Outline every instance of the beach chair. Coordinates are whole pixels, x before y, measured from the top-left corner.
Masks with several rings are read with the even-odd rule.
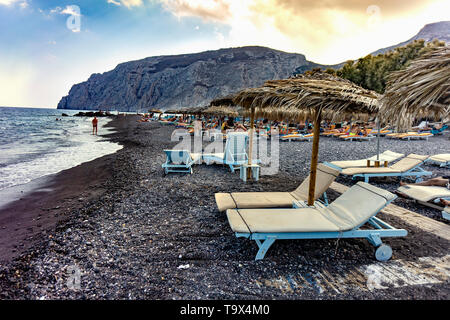
[[[297,189],[291,192],[249,192],[227,193],[216,193],[215,198],[217,206],[220,212],[226,211],[227,209],[258,208],[288,208],[292,207],[294,201],[306,201],[308,198],[309,185],[310,177],[308,176],[300,185]],[[314,200],[317,200],[323,196],[323,202],[328,206],[328,201],[326,191],[338,175],[340,170],[332,168],[323,164],[318,164]]]
[[[442,209],[442,205],[440,205],[440,199],[450,200],[450,191],[447,187],[433,186],[404,185],[398,188],[396,191],[420,204],[433,208],[440,210]]]
[[[368,183],[371,177],[400,177],[398,178],[408,177],[415,178],[416,182],[422,181],[421,177],[426,176],[431,176],[433,172],[426,171],[420,167],[428,157],[428,156],[413,154],[411,154],[406,157],[400,160],[396,163],[391,166],[387,167],[363,167],[347,168],[343,169],[341,173],[348,176],[352,176],[352,179],[356,179],[358,177],[363,177],[365,182]]]
[[[331,163],[325,162],[323,163],[325,164],[333,167],[337,167],[341,169],[347,168],[362,167],[367,167],[367,160],[373,161],[377,160],[377,156],[376,155],[374,156],[369,158],[358,160],[335,161],[329,162]],[[404,154],[393,152],[389,150],[385,151],[379,155],[379,159],[382,164],[386,161],[389,163],[397,160],[405,156],[404,155]]]
[[[448,205],[447,208],[446,206],[442,212],[442,217],[445,219],[450,220],[450,208]]]
[[[192,166],[194,164],[200,164],[202,157],[200,153],[191,153],[187,150],[163,150],[166,154],[166,162],[162,164],[165,174],[172,172],[190,173],[191,174],[193,173]]]
[[[345,141],[351,141],[355,140],[360,141],[369,141],[376,137],[375,136],[369,133],[370,134],[364,135],[349,134],[347,135],[340,135],[339,138]]]
[[[392,255],[392,249],[380,240],[385,237],[402,237],[407,235],[407,230],[397,229],[374,216],[397,197],[394,194],[366,183],[360,182],[350,188],[327,207],[323,206],[307,207],[288,209],[229,209],[226,213],[231,228],[235,233],[236,237],[243,237],[255,241],[259,248],[255,260],[263,259],[270,246],[277,240],[288,239],[325,239],[364,238],[377,248],[375,252],[376,259],[380,261],[388,261]],[[361,228],[369,224],[371,228]]]
[[[280,137],[281,140],[284,141],[293,141],[291,140],[298,141],[311,141],[313,138],[313,134],[308,134],[304,135],[299,133],[295,134],[288,134]]]
[[[401,135],[400,134],[399,139],[411,141],[412,139],[416,140],[421,139],[428,141],[429,137],[432,137],[433,135],[432,133],[428,132],[425,132],[421,133],[410,133],[403,135]]]
[[[442,127],[438,129],[434,128],[432,128],[431,133],[434,135],[442,135],[444,131],[448,128],[448,125],[443,125]]]
[[[227,165],[230,167],[231,173],[238,169],[240,169],[240,166],[248,162],[248,155],[246,150],[248,142],[248,132],[229,132],[227,136],[224,153],[203,154],[202,158],[204,162],[208,165],[214,163],[218,163]],[[255,165],[261,161],[256,159],[252,161]]]
[[[450,166],[450,154],[439,154],[432,156],[427,159],[426,162],[427,163],[437,164],[441,167],[443,167]]]
[[[380,136],[386,136],[387,134],[391,134],[392,132],[392,130],[384,129],[386,130],[381,129],[383,130],[380,130]],[[376,136],[378,135],[378,130],[374,129],[376,130],[374,130],[370,133]]]

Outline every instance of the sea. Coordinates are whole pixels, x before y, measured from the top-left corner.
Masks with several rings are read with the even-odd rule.
[[[122,146],[107,140],[104,135],[113,132],[114,128],[104,128],[111,119],[107,117],[98,117],[98,135],[92,135],[92,117],[74,117],[78,110],[67,110],[32,108],[0,107],[0,191],[32,182],[33,180],[41,178],[118,151]],[[68,117],[63,117],[61,113],[66,113]]]

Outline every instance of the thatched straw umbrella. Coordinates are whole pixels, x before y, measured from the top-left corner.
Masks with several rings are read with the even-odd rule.
[[[328,74],[315,74],[309,76],[301,75],[291,79],[267,81],[262,87],[242,90],[235,97],[233,101],[247,109],[251,109],[252,119],[250,137],[250,146],[252,146],[253,123],[256,109],[275,108],[283,109],[286,115],[288,111],[300,113],[302,117],[314,119],[314,136],[312,154],[308,205],[313,205],[315,188],[320,130],[320,124],[323,116],[333,120],[344,115],[351,116],[358,114],[375,114],[378,110],[378,94],[372,91],[364,89],[347,80],[341,79]],[[251,149],[248,160],[251,165]]]
[[[392,73],[388,81],[386,90],[384,95],[380,101],[380,108],[379,117],[383,122],[394,121],[396,128],[400,131],[409,129],[414,119],[418,117],[433,117],[435,120],[444,119],[450,115],[450,46],[446,46],[435,49],[415,60],[405,69]]]
[[[149,112],[147,113],[156,113],[161,114],[164,112],[158,109],[151,109],[147,111]]]

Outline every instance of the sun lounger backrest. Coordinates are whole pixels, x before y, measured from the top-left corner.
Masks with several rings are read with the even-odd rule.
[[[247,146],[248,136],[247,132],[231,132],[227,134],[227,139],[224,152],[225,154],[225,160],[228,162],[242,162],[248,159],[247,156],[247,150],[246,152]]]
[[[388,203],[395,199],[395,195],[385,190],[373,186],[367,183],[362,182],[358,182],[339,197],[328,206],[326,210],[329,214],[325,217],[339,226],[344,231],[353,229],[363,224],[380,210]]]
[[[429,157],[427,156],[419,155],[415,154],[411,154],[389,167],[392,169],[397,171],[404,172],[409,170],[421,164],[425,160]]]
[[[192,161],[193,161],[190,152],[186,150],[164,150],[165,154],[166,152],[167,158],[169,163],[180,164],[186,164]]]
[[[321,196],[329,187],[339,174],[340,172],[338,169],[332,168],[324,164],[319,163],[317,167],[317,171],[315,191],[314,199],[316,200],[321,197]],[[303,200],[308,199],[309,186],[310,176],[308,176],[301,184],[298,188],[291,193],[295,198],[299,200]]]

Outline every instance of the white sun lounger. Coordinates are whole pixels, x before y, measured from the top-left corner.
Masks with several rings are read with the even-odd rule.
[[[236,236],[247,238],[256,242],[259,248],[255,260],[263,259],[267,251],[276,240],[287,239],[329,239],[352,238],[364,238],[377,248],[375,255],[378,261],[387,261],[392,255],[392,250],[389,246],[382,244],[382,237],[402,237],[407,235],[407,231],[402,229],[396,229],[383,221],[375,217],[377,213],[396,198],[394,194],[363,182],[359,182],[344,193],[327,207],[310,207],[294,209],[227,209],[227,217],[230,225]],[[360,228],[367,224],[371,225],[372,229]]]
[[[363,167],[367,167],[367,160],[371,160],[373,161],[377,160],[377,156],[375,154],[375,156],[365,159],[357,160],[335,161],[330,162],[331,165],[344,169],[346,168]],[[393,152],[389,150],[386,150],[386,151],[380,154],[379,159],[382,163],[386,161],[389,163],[397,160],[405,156],[404,155],[404,154]],[[329,164],[327,163],[325,162],[325,164]]]
[[[447,187],[433,186],[404,185],[398,188],[397,191],[403,194],[421,204],[437,209],[442,209],[442,206],[436,205],[433,203],[439,203],[441,199],[450,200],[450,191]]]
[[[438,154],[430,157],[425,161],[428,163],[438,164],[441,168],[442,167],[450,166],[450,154],[448,153],[446,154]]]
[[[306,201],[308,198],[310,176],[308,176],[300,185],[297,189],[291,192],[248,192],[226,193],[216,193],[215,198],[217,206],[220,212],[222,212],[228,209],[259,208],[293,208],[293,201]],[[323,194],[324,203],[328,205],[328,201],[326,191],[339,174],[339,170],[332,168],[323,164],[318,164],[317,171],[315,193],[315,200],[318,200]]]
[[[291,140],[298,141],[311,141],[313,138],[313,134],[309,134],[305,135],[301,134],[290,134],[288,135],[282,136],[279,138],[283,141],[293,141]]]
[[[415,178],[416,182],[422,181],[422,176],[431,176],[432,172],[423,170],[421,166],[428,157],[428,156],[413,154],[411,154],[397,162],[391,166],[387,167],[373,167],[347,168],[342,170],[342,175],[352,176],[352,179],[356,179],[358,177],[363,177],[365,182],[368,183],[371,177],[399,177],[401,178],[406,177]]]

